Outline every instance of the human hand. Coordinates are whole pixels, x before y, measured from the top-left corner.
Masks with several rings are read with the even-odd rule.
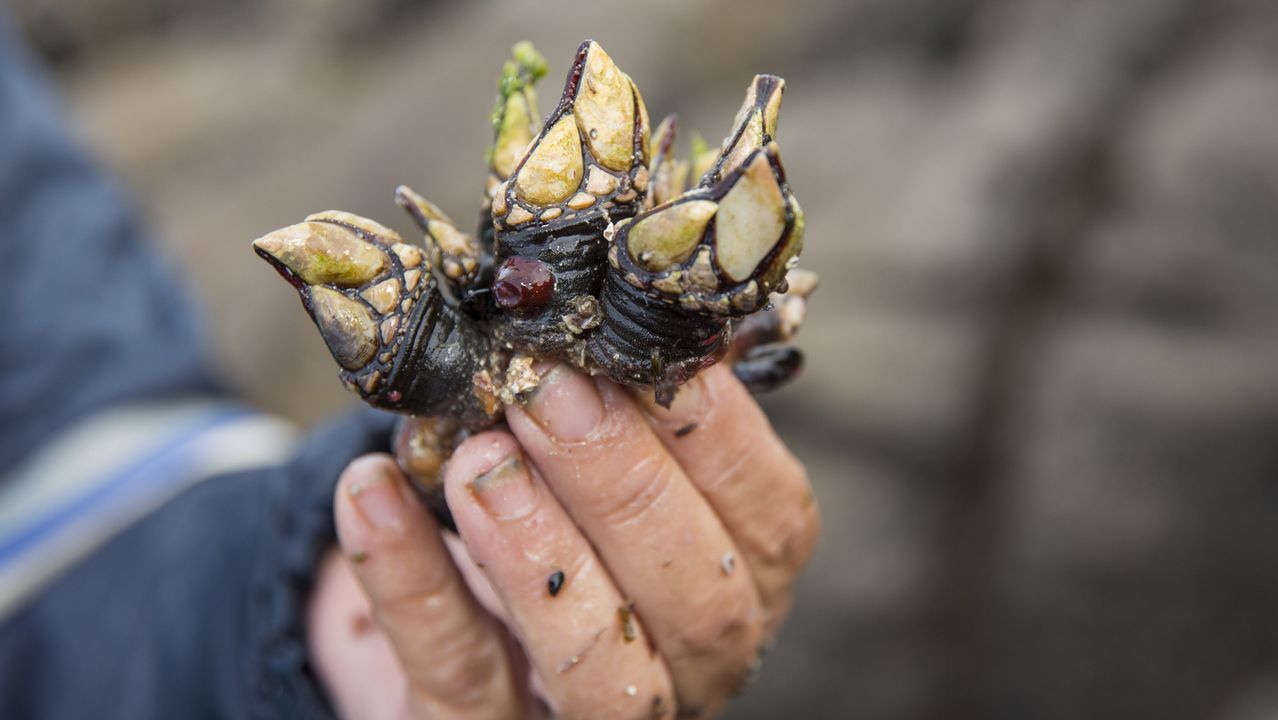
[[[542,716],[542,701],[564,718],[714,717],[757,670],[758,657],[786,618],[794,581],[813,550],[818,532],[817,511],[803,467],[776,437],[760,409],[726,366],[706,370],[682,389],[669,411],[608,382],[593,380],[557,365],[525,407],[508,407],[508,428],[474,435],[459,447],[445,470],[446,495],[462,540],[443,535],[388,455],[363,456],[348,467],[337,486],[335,509],[342,552],[324,563],[308,615],[309,643],[314,664],[341,715],[354,718],[509,718]]]

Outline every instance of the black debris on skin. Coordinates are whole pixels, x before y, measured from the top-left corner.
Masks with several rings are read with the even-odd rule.
[[[565,576],[562,571],[556,570],[549,576],[547,585],[549,594],[553,597],[558,595],[562,588],[565,582]]]

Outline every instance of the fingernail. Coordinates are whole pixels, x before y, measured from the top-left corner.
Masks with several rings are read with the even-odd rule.
[[[467,486],[480,505],[491,515],[498,519],[506,520],[519,518],[531,512],[536,498],[536,492],[527,467],[517,455],[511,455],[486,472],[482,473],[468,481]]]
[[[676,395],[669,409],[662,407],[656,403],[651,391],[644,391],[642,398],[644,407],[650,416],[654,418],[663,426],[681,436],[691,432],[706,414],[703,405],[706,394],[704,378],[697,376],[678,388]]]
[[[604,417],[604,405],[593,380],[581,374],[572,371],[561,365],[557,365],[544,375],[538,388],[525,407],[527,411],[546,433],[563,442],[579,442],[588,439]]]
[[[350,488],[349,493],[355,508],[368,524],[378,529],[398,531],[403,528],[406,508],[404,497],[393,477],[384,469],[379,467],[353,483]]]

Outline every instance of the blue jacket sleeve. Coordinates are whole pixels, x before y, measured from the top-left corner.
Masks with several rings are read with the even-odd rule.
[[[0,266],[4,273],[0,291],[0,468],[10,468],[33,448],[73,420],[111,403],[181,393],[216,393],[218,389],[192,305],[169,269],[158,257],[137,214],[119,188],[95,166],[71,136],[45,77],[8,31],[0,11]]]
[[[76,719],[89,717],[137,720],[152,718],[331,718],[331,710],[312,673],[305,647],[305,605],[320,555],[336,541],[330,504],[338,473],[354,456],[388,448],[393,416],[363,408],[313,433],[293,461],[281,467],[212,478],[185,492],[110,542],[0,626],[0,705],[6,718]]]

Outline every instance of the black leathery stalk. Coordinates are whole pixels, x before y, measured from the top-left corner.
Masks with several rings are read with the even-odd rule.
[[[641,387],[682,384],[699,370],[720,358],[727,348],[731,333],[727,319],[691,313],[676,305],[649,297],[646,293],[621,279],[618,273],[611,268],[604,282],[600,305],[604,321],[586,342],[590,356],[611,378]]]
[[[403,320],[409,330],[380,393],[365,399],[375,407],[418,415],[434,415],[449,410],[457,401],[467,401],[475,373],[483,368],[488,349],[488,337],[477,324],[447,303],[439,292],[430,292],[414,306],[411,314]]]
[[[601,235],[608,222],[601,213],[587,218],[570,218],[564,223],[524,229],[499,235],[497,265],[499,274],[503,263],[514,256],[541,262],[553,276],[553,291],[547,302],[526,312],[518,310],[496,312],[492,322],[494,338],[514,349],[529,349],[540,355],[570,359],[570,352],[579,338],[564,326],[562,318],[575,312],[575,299],[585,296],[597,296],[605,269],[608,245]]]

